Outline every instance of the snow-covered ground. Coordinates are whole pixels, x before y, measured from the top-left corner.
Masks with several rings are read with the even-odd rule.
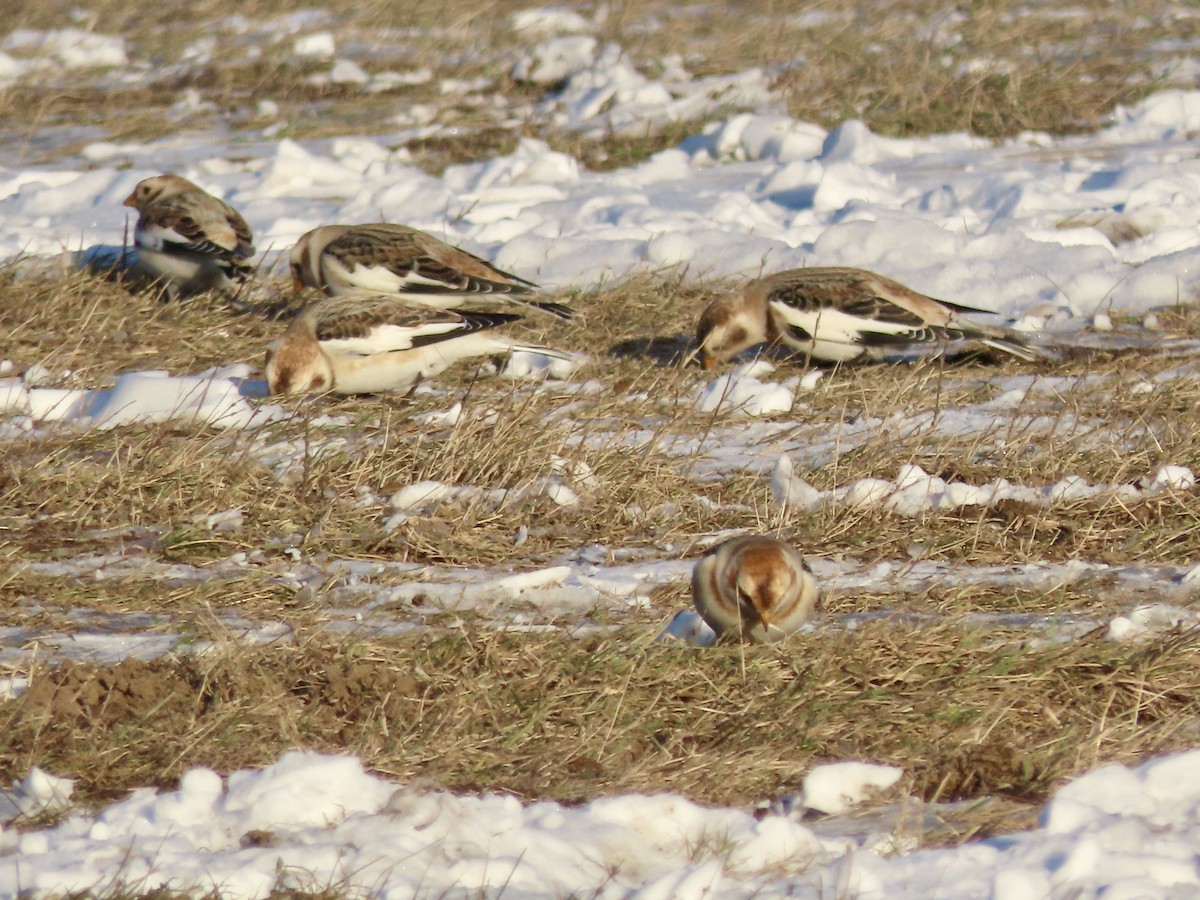
[[[184,133],[143,145],[99,140],[54,163],[0,167],[0,262],[23,254],[37,271],[53,256],[72,264],[120,243],[127,224],[121,200],[143,176],[173,169],[242,210],[264,253],[263,273],[282,272],[281,255],[301,233],[321,223],[387,218],[423,228],[549,286],[589,286],[637,272],[684,265],[691,279],[752,275],[808,263],[875,269],[936,297],[990,309],[1019,329],[1073,339],[1089,328],[1106,335],[1116,314],[1132,316],[1153,336],[1155,308],[1195,301],[1200,289],[1200,91],[1167,91],[1114,113],[1109,127],[1080,137],[1027,134],[998,146],[961,134],[906,140],[883,138],[852,120],[831,131],[785,117],[764,72],[697,80],[675,62],[650,79],[571,12],[538,10],[513,22],[546,40],[513,67],[518,78],[566,86],[533,114],[586,135],[621,133],[647,121],[684,120],[729,107],[741,109],[639,165],[600,174],[530,138],[509,155],[426,175],[396,145],[429,127],[420,110],[401,110],[374,135],[302,142],[272,137],[287,123],[269,121],[255,132]],[[815,773],[804,797],[761,811],[705,809],[676,796],[615,796],[573,809],[497,796],[461,797],[389,783],[363,772],[358,760],[294,753],[259,773],[190,772],[176,792],[145,792],[47,830],[0,831],[0,894],[41,896],[126,885],[260,897],[276,886],[337,887],[384,896],[903,897],[1194,896],[1200,889],[1200,786],[1195,753],[1096,771],[1063,788],[1046,808],[1041,830],[944,851],[912,852],[887,827],[840,835],[799,820],[798,812],[894,779],[892,771],[852,766]],[[669,452],[693,455],[698,479],[756,472],[782,507],[879,505],[902,515],[1014,501],[1040,506],[1194,492],[1197,476],[1182,463],[1159,466],[1121,484],[1091,484],[1077,476],[1033,484],[946,482],[914,466],[821,492],[793,474],[882,433],[974,434],[998,442],[997,420],[1020,421],[1023,432],[1106,435],[1107,422],[1078,422],[1052,409],[1085,379],[995,378],[988,399],[931,416],[862,417],[829,435],[779,417],[801,406],[821,374],[787,376],[761,360],[711,380],[695,392],[697,408],[722,411],[736,424],[677,440]],[[687,580],[689,561],[593,545],[531,572],[307,558],[295,547],[286,562],[242,552],[201,568],[115,554],[22,564],[31,576],[156,579],[173,585],[233,578],[253,568],[290,586],[323,585],[331,627],[369,635],[422,627],[424,614],[405,604],[419,591],[433,613],[471,610],[500,628],[541,628],[548,619],[581,631],[586,610],[643,608],[655,587]],[[0,363],[0,439],[13,442],[46,428],[109,428],[136,421],[197,420],[245,435],[281,477],[302,450],[274,440],[269,425],[286,416],[248,366],[200,372],[112,372],[112,382],[68,390],[34,358]],[[1174,567],[1075,562],[951,568],[917,558],[865,567],[852,560],[818,560],[814,568],[830,592],[906,593],[944,582],[1047,589],[1097,579],[1120,586],[1130,603],[1110,619],[996,616],[1047,639],[1066,640],[1104,624],[1112,641],[1200,621],[1192,602],[1200,574],[1187,560]],[[0,662],[18,662],[27,651],[105,662],[168,653],[179,643],[168,616],[81,617],[70,633],[40,626],[0,629]],[[119,38],[69,30],[13,33],[0,46],[0,81],[83,68],[130,66],[130,77],[144,77]],[[421,482],[386,498],[391,528],[436,498],[508,503],[482,486]],[[7,819],[67,803],[69,786],[37,771],[13,790]],[[595,474],[568,463],[528,487],[565,506],[580,502]],[[296,54],[335,58],[338,47],[317,18],[292,21]],[[429,74],[370,75],[340,59],[327,77],[371,90]],[[287,625],[226,617],[230,633],[250,642],[287,640]],[[703,625],[689,612],[662,623],[662,638],[707,643]],[[508,373],[544,390],[587,395],[588,381],[539,381],[536,361]],[[334,418],[318,423],[304,454],[353,442]],[[1179,340],[1180,367],[1158,378],[1195,378],[1196,346]],[[241,509],[208,516],[212,532],[240,528]],[[448,397],[442,427],[463,413]],[[815,627],[853,628],[851,616]],[[1097,378],[1086,390],[1112,390]]]
[[[1200,891],[1196,852],[1200,811],[1200,750],[1154,760],[1134,770],[1112,764],[1063,787],[1046,806],[1039,829],[948,850],[916,851],[886,826],[899,814],[920,818],[920,805],[897,804],[853,836],[799,820],[806,807],[835,812],[896,782],[899,769],[840,762],[811,770],[800,794],[758,811],[704,808],[673,794],[603,798],[572,809],[548,801],[524,805],[509,795],[458,796],[418,786],[397,785],[366,773],[355,758],[291,751],[266,770],[234,772],[226,779],[208,769],[193,769],[174,792],[137,791],[96,815],[73,815],[55,829],[0,834],[0,896],[51,896],[129,886],[200,892],[215,890],[224,898],[265,897],[273,889],[319,890],[332,887],[350,896],[558,898],[572,896],[682,900],[722,897],[992,898],[1010,900],[1049,897],[1186,898]],[[72,784],[36,770],[3,798],[4,817],[68,805]]]
[[[415,133],[410,129],[306,143],[271,139],[261,133],[175,135],[149,144],[98,142],[83,147],[78,159],[22,169],[0,167],[0,257],[52,254],[121,243],[128,211],[119,204],[141,177],[178,170],[242,210],[270,264],[305,230],[327,222],[399,219],[480,251],[501,266],[550,286],[589,285],[634,271],[684,265],[697,277],[752,274],[805,264],[852,265],[879,270],[931,295],[987,308],[1028,328],[1067,327],[1111,311],[1138,312],[1194,297],[1198,288],[1200,164],[1191,138],[1200,124],[1200,92],[1167,91],[1114,113],[1111,126],[1094,134],[1059,139],[1027,133],[1000,146],[961,134],[906,140],[879,137],[855,120],[830,131],[780,115],[764,73],[748,74],[736,96],[674,70],[649,83],[617,48],[576,48],[569,62],[577,67],[556,103],[542,114],[612,126],[626,115],[641,122],[679,116],[672,105],[689,99],[688,117],[732,105],[754,110],[715,122],[698,134],[638,165],[606,173],[586,172],[575,159],[528,138],[510,156],[449,168],[440,179],[411,167],[406,150],[389,150]],[[61,44],[42,35],[46,54]]]

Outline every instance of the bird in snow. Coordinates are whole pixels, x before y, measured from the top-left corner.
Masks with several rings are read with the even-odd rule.
[[[756,535],[743,535],[725,541],[708,551],[694,566],[692,581],[693,601],[697,611],[718,635],[759,642],[777,641],[796,631],[812,616],[819,599],[819,586],[807,564],[795,548],[774,538]]]
[[[252,232],[243,217],[232,207],[188,180],[173,174],[164,174],[141,180],[123,203],[139,212],[135,233],[139,268],[167,284],[176,295],[184,297],[211,290],[229,294],[236,290],[234,282],[243,282],[253,269],[246,261],[255,254]]]
[[[750,347],[765,342],[776,343],[821,362],[844,362],[915,344],[965,339],[981,343],[1030,362],[1038,358],[1018,335],[1006,329],[966,320],[961,313],[983,313],[987,310],[935,300],[889,278],[861,269],[845,267],[815,267],[789,270],[754,280],[712,302],[703,312],[697,330],[698,357],[706,369]]]
[[[353,225],[326,225],[309,231],[299,239],[289,255],[295,289],[306,286],[323,290],[329,297],[357,293],[390,294],[420,305],[441,309],[455,309],[477,301],[502,301],[543,311],[563,319],[571,319],[575,311],[564,305],[527,297],[538,285],[499,269],[484,260],[421,231],[398,224],[380,223]]]
[[[266,377],[270,393],[333,392],[341,394],[371,393],[407,389],[422,378],[434,376],[456,362],[469,357],[527,351],[574,362],[576,357],[564,352],[540,346],[523,344],[492,333],[493,328],[521,319],[515,314],[442,311],[414,306],[394,297],[356,295],[324,298],[306,307],[267,352]]]

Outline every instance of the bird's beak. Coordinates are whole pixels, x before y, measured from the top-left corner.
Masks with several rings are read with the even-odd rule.
[[[123,201],[123,205],[129,207],[136,207],[136,192],[131,194]]]
[[[698,346],[682,359],[682,366],[690,365],[694,360],[699,361],[702,367],[706,370],[711,369],[714,364],[714,361],[709,353],[706,352],[704,346]]]

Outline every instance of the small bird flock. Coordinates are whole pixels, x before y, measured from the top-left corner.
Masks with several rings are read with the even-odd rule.
[[[294,289],[315,289],[325,295],[305,306],[267,351],[265,373],[270,394],[366,394],[407,390],[464,359],[528,351],[571,361],[571,354],[548,347],[519,343],[494,332],[530,312],[570,322],[576,311],[537,296],[537,285],[417,229],[389,223],[323,225],[304,234],[289,253]],[[791,269],[752,280],[714,300],[700,313],[693,356],[707,370],[761,344],[773,346],[813,361],[839,364],[880,357],[892,351],[968,341],[1032,362],[1045,355],[1011,330],[964,317],[989,311],[933,299],[882,275],[848,266]],[[253,233],[243,217],[228,204],[177,174],[164,174],[142,180],[124,202],[139,212],[134,234],[138,269],[174,297],[182,298],[209,291],[234,296],[253,274]],[[819,604],[820,586],[797,549],[770,536],[742,535],[719,543],[696,562],[691,586],[695,609],[722,641],[777,642],[798,631],[813,615]]]

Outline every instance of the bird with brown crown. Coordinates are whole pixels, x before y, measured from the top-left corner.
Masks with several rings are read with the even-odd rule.
[[[769,536],[745,535],[726,540],[708,551],[695,565],[692,580],[693,602],[698,613],[720,638],[757,642],[777,642],[796,631],[811,618],[819,602],[820,588],[808,565],[794,547]]]
[[[530,296],[538,285],[501,270],[482,259],[419,230],[397,224],[379,223],[354,225],[325,225],[303,234],[290,253],[290,267],[297,291],[305,286],[320,289],[330,296],[357,294],[390,295],[418,305],[442,309],[476,308],[481,303],[492,305],[500,302],[548,313],[562,319],[571,319],[575,312],[567,306]]]
[[[319,393],[358,394],[402,390],[412,387],[423,377],[432,377],[465,358],[527,351],[575,363],[575,356],[551,348],[521,343],[492,333],[492,329],[522,318],[514,314],[457,312],[415,307],[394,297],[345,296],[325,298],[306,307],[267,352],[266,377],[270,394]]]
[[[840,363],[924,344],[968,339],[1030,362],[1039,357],[1014,331],[965,319],[965,313],[987,313],[982,309],[936,300],[882,275],[860,269],[844,267],[815,267],[789,270],[754,280],[714,300],[702,313],[697,330],[698,357],[706,369],[760,343],[775,344],[816,361]]]
[[[236,209],[186,179],[174,174],[164,174],[141,180],[123,203],[139,212],[134,235],[138,268],[165,284],[176,297],[187,297],[207,291],[232,294],[254,269],[247,262],[255,253],[251,229]]]

